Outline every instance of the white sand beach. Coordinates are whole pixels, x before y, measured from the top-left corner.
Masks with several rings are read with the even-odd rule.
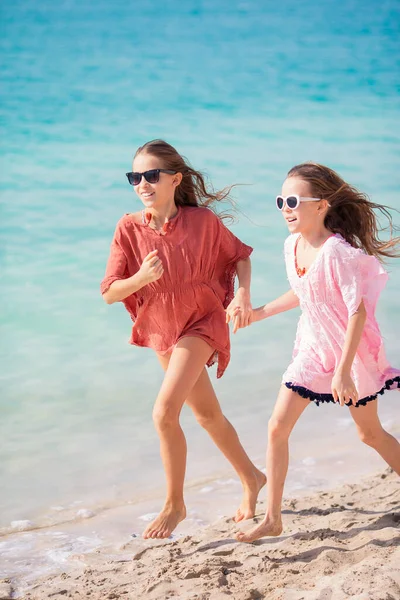
[[[227,598],[238,600],[392,600],[400,598],[400,479],[388,469],[353,484],[347,484],[330,491],[322,491],[297,499],[289,498],[284,501],[284,532],[280,537],[263,539],[249,545],[239,543],[233,538],[238,526],[229,518],[220,519],[211,525],[179,539],[156,542],[135,537],[129,541],[70,557],[63,572],[33,581],[24,589],[14,580],[3,580],[0,586],[0,599],[22,598],[26,600],[42,600],[50,598],[152,600],[216,600]],[[255,521],[260,518],[264,505],[261,501]],[[248,520],[241,528],[251,528],[255,523]]]

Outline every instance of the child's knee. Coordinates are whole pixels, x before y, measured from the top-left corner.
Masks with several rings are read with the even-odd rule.
[[[371,428],[370,427],[362,428],[358,427],[358,434],[361,441],[365,444],[369,446],[374,447],[378,444],[384,433],[384,431],[381,427]]]
[[[272,416],[268,423],[268,436],[271,441],[277,441],[284,440],[288,439],[290,433],[290,429],[285,422],[278,418]]]
[[[156,407],[153,411],[153,422],[157,431],[161,432],[170,430],[175,428],[179,423],[179,416],[173,411],[163,407],[161,408]]]
[[[216,411],[207,411],[195,412],[196,419],[200,426],[206,430],[212,429],[219,425],[224,418],[222,412]]]

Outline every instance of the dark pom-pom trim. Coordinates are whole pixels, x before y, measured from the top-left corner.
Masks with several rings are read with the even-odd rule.
[[[313,401],[318,407],[320,403],[331,402],[335,402],[332,394],[316,393],[302,386],[298,386],[290,382],[285,382],[285,386],[297,393],[303,398]],[[390,389],[394,383],[397,383],[397,388],[400,388],[400,376],[387,380],[382,388],[376,394],[360,399],[355,405],[355,407],[364,406],[369,402],[377,399],[377,395],[383,395],[385,391]],[[354,402],[350,401],[350,402],[345,404],[348,406],[352,406]]]

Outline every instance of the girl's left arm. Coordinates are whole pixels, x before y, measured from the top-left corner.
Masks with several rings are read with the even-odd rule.
[[[238,329],[249,325],[252,315],[252,307],[250,297],[251,269],[251,264],[250,257],[237,262],[236,268],[239,284],[239,286],[234,298],[226,309],[226,322],[233,321],[233,333],[235,333]]]
[[[353,401],[354,406],[359,399],[358,392],[351,377],[351,368],[359,345],[366,321],[366,310],[363,300],[356,311],[349,319],[341,359],[332,381],[332,394],[335,400],[339,402],[342,407],[345,402]]]

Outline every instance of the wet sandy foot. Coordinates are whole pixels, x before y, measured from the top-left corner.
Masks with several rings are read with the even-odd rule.
[[[236,522],[239,522],[243,520],[249,519],[254,517],[256,508],[257,500],[260,491],[266,483],[266,476],[261,471],[257,470],[255,473],[254,482],[252,485],[245,488],[243,497],[242,502],[235,515],[232,519]]]
[[[186,518],[186,507],[183,505],[178,508],[172,507],[165,507],[156,518],[146,529],[143,534],[143,539],[164,539],[168,538],[180,522]]]
[[[270,537],[279,536],[282,532],[282,523],[280,518],[276,521],[272,521],[269,519],[265,519],[256,527],[248,532],[238,532],[235,536],[238,541],[243,542],[250,543],[258,539],[265,537]]]

